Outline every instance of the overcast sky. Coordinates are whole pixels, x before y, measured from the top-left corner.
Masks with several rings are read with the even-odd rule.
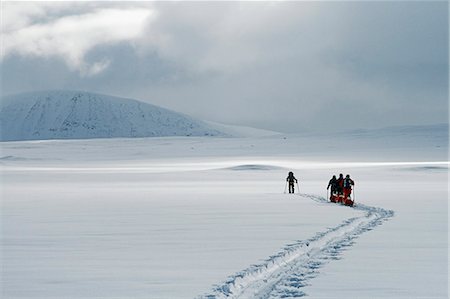
[[[2,49],[0,61],[3,94],[46,89],[76,89],[134,98],[208,120],[290,132],[315,131],[330,131],[409,124],[428,124],[448,121],[448,6],[447,2],[252,2],[58,2],[6,2],[2,1]]]

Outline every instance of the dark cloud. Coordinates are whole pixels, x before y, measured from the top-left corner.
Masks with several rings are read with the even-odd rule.
[[[84,76],[75,67],[69,68],[63,57],[42,57],[11,55],[3,58],[1,65],[3,78],[3,94],[40,89],[63,88],[88,90],[139,99],[209,120],[291,132],[335,130],[376,127],[401,124],[424,124],[448,121],[448,4],[444,2],[290,2],[153,2],[139,5],[139,9],[148,9],[155,13],[155,18],[148,20],[143,34],[136,38],[96,44],[83,53],[83,64],[89,66],[102,61],[108,61],[107,67],[91,76]],[[92,7],[77,6],[77,13],[82,14],[94,10],[105,9],[109,4]],[[133,5],[127,2],[126,9],[133,9]],[[113,8],[121,7],[116,2]]]

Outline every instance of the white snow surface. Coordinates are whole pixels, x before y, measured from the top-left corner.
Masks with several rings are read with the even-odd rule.
[[[370,132],[351,132],[343,135],[305,136],[280,135],[248,138],[182,137],[1,142],[0,160],[2,172],[2,298],[297,298],[307,296],[311,298],[448,298],[448,135],[445,127],[440,125],[421,128]],[[355,181],[356,208],[350,208],[326,202],[326,188],[330,175],[349,172]],[[286,174],[291,169],[299,180],[300,194],[284,194]]]
[[[211,127],[204,122],[185,115],[146,103],[134,100],[86,92],[61,90],[63,91],[44,91],[7,96],[2,98],[0,109],[1,140],[5,141],[18,140],[63,139],[127,137],[176,136],[221,136],[225,134]]]
[[[230,136],[237,137],[260,137],[281,135],[282,133],[274,131],[269,130],[261,129],[245,126],[240,126],[218,123],[210,121],[205,121],[209,126],[213,128]]]

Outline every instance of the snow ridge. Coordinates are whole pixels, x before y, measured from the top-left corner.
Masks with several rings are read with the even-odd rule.
[[[198,298],[206,299],[233,298],[295,298],[307,296],[301,289],[308,285],[308,281],[316,276],[319,268],[329,260],[338,260],[340,253],[353,244],[354,239],[358,238],[363,233],[371,230],[395,215],[393,211],[361,204],[355,204],[355,209],[365,212],[364,216],[347,219],[337,226],[318,233],[313,237],[307,240],[302,240],[286,246],[278,253],[270,257],[261,264],[254,265],[229,277],[224,283],[215,286],[211,293],[199,296]],[[300,196],[311,199],[320,203],[328,203],[326,198],[308,194],[300,194]]]
[[[135,100],[86,92],[61,90],[62,91],[47,91],[27,93],[3,97],[0,103],[0,125],[1,130],[0,141],[28,140],[61,139],[108,138],[121,137],[150,137],[173,136],[228,136],[204,122],[185,115],[146,103]]]

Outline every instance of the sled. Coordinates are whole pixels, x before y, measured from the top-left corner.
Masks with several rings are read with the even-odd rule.
[[[354,203],[354,201],[349,197],[345,199],[344,198],[343,204],[347,206],[353,207]]]
[[[330,202],[337,203],[337,198],[336,197],[332,195],[330,198]]]
[[[330,202],[343,204],[344,205],[353,207],[352,206],[354,205],[354,201],[352,200],[350,196],[348,196],[345,198],[343,194],[332,193],[330,197]]]
[[[330,201],[334,203],[343,203],[344,201],[344,196],[341,194],[336,193],[332,193],[330,197]]]

